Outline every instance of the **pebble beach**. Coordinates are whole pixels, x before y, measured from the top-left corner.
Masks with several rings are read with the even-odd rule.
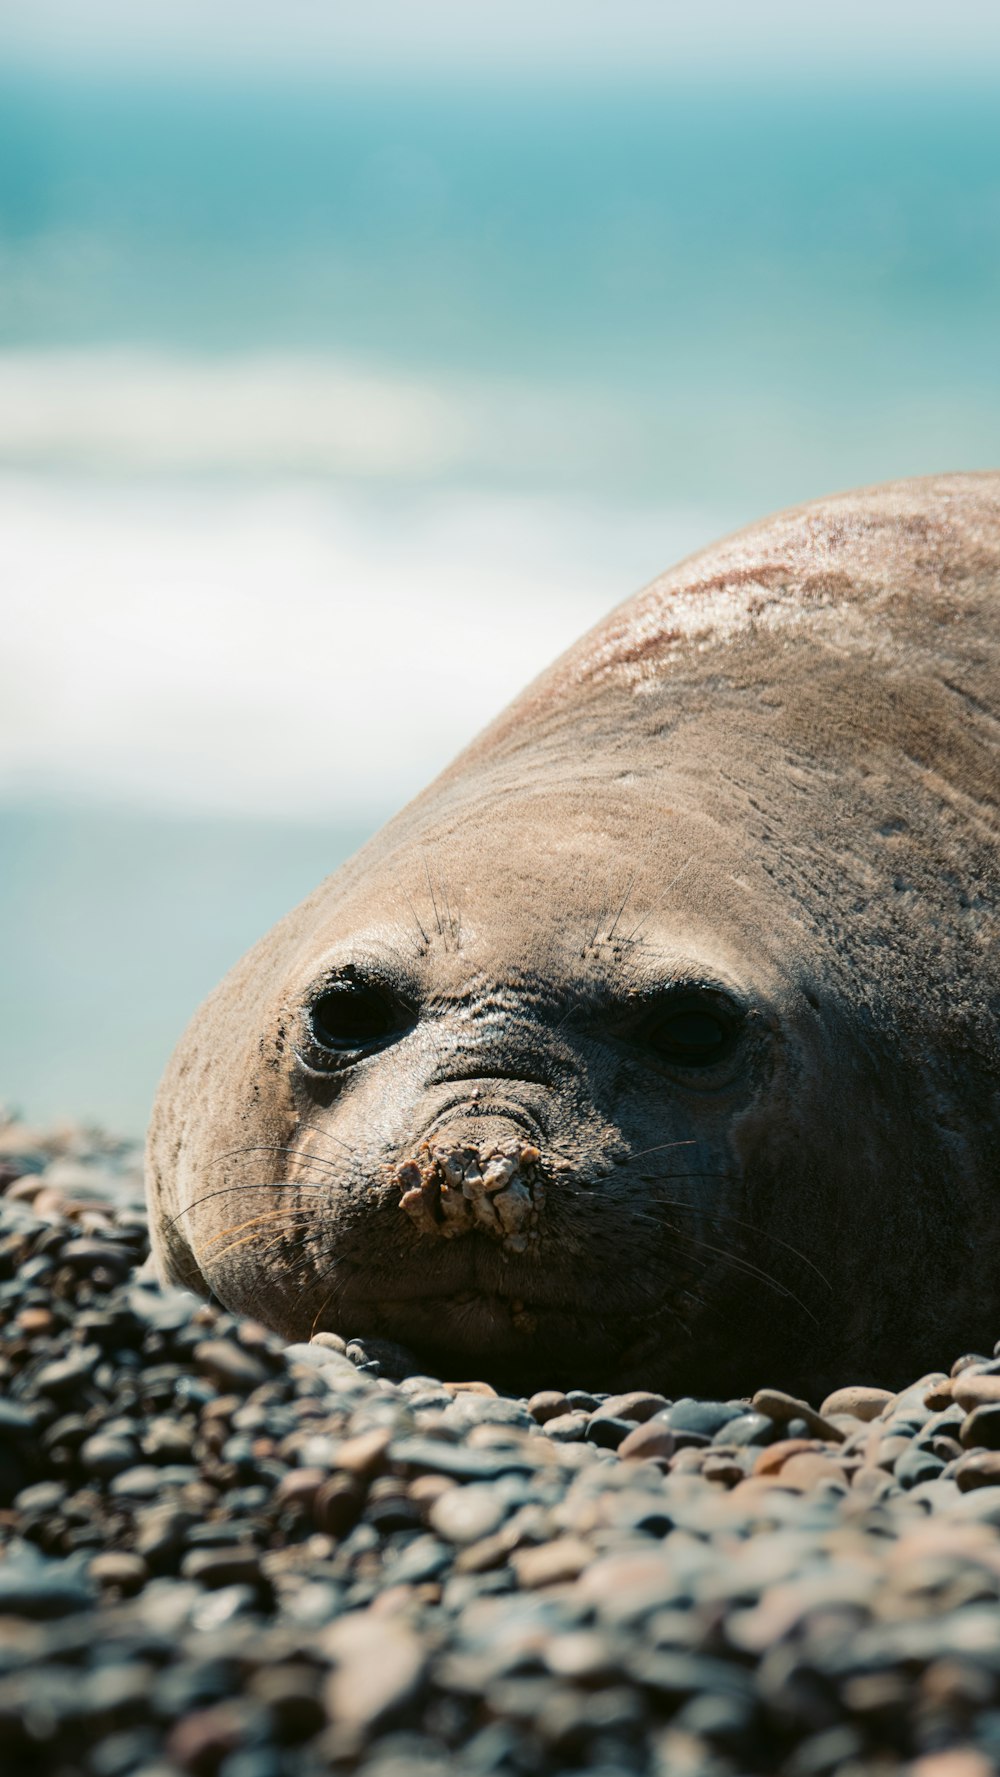
[[[767,1377],[751,1400],[716,1401],[549,1390],[517,1399],[477,1379],[441,1382],[400,1347],[330,1334],[289,1348],[261,1325],[136,1276],[149,1251],[137,1148],[76,1127],[42,1132],[11,1120],[0,1128],[0,1759],[4,1777],[308,1777],[361,1770],[369,1777],[540,1777],[583,1770],[597,1777],[859,1777],[902,1770],[919,1777],[986,1777],[1000,1769],[1000,1356],[970,1353],[897,1393],[844,1382],[825,1402],[798,1402]]]

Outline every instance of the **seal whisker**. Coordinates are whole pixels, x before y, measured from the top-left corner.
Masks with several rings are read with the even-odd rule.
[[[668,1224],[661,1224],[680,1239],[731,1264],[748,1276],[757,1280],[797,1306],[803,1314],[818,1327],[822,1324],[818,1318],[789,1287],[733,1249],[719,1247],[699,1236]]]
[[[445,934],[433,886],[426,849],[422,855],[427,884],[431,900],[435,923],[438,935],[444,939]]]
[[[630,945],[635,942],[639,933],[648,922],[665,909],[667,896],[693,861],[695,855],[691,852],[667,884],[662,897],[655,907],[642,917],[633,929],[622,941],[625,945]]]
[[[227,1159],[238,1158],[246,1154],[268,1152],[312,1159],[315,1164],[325,1166],[331,1170],[335,1170],[335,1162],[320,1156],[306,1156],[299,1147],[275,1144],[251,1144],[244,1147],[235,1148],[219,1154],[208,1160],[206,1164],[212,1167]],[[354,1151],[346,1148],[346,1144],[338,1144],[343,1146],[352,1157],[356,1157]]]
[[[175,1216],[164,1222],[165,1231],[171,1229],[181,1220],[183,1216],[192,1212],[206,1202],[224,1195],[239,1192],[262,1190],[270,1191],[282,1187],[294,1187],[300,1190],[328,1193],[327,1183],[314,1183],[309,1181],[278,1179],[259,1181],[243,1181],[208,1192],[186,1204]]]
[[[240,1223],[232,1225],[216,1234],[206,1243],[198,1249],[199,1257],[207,1251],[209,1247],[233,1234],[260,1226],[262,1223],[279,1218],[287,1219],[292,1216],[312,1216],[313,1212],[309,1207],[297,1210],[290,1207],[275,1210],[265,1211]]]
[[[431,940],[420,919],[414,903],[407,890],[399,883],[397,878],[396,888],[406,901],[414,920],[421,940],[425,948],[429,945]]]
[[[209,1255],[209,1262],[215,1264],[234,1251],[246,1245],[256,1238],[252,1233],[232,1242],[219,1253]],[[270,1250],[275,1244],[275,1240],[265,1244],[261,1251]],[[196,1256],[201,1257],[201,1249],[198,1249]]]
[[[638,872],[635,872],[630,880],[612,923],[605,936],[604,942],[610,944],[632,892],[638,879]]]
[[[656,1145],[629,1155],[628,1160],[616,1163],[622,1166],[628,1165],[651,1154],[675,1148],[701,1145],[698,1138],[685,1138]]]
[[[711,1223],[729,1223],[756,1235],[758,1240],[769,1240],[772,1246],[779,1246],[811,1271],[826,1290],[833,1292],[833,1284],[815,1261],[788,1240],[766,1228],[760,1228],[757,1223],[749,1223],[725,1210],[704,1207],[698,1203],[687,1203],[681,1198],[660,1198],[656,1206],[665,1210],[681,1210],[688,1215],[701,1215]],[[649,1210],[633,1210],[632,1219],[638,1218],[658,1226],[657,1219]],[[676,1178],[684,1178],[684,1173],[661,1173],[661,1179],[665,1184]],[[694,1178],[725,1178],[726,1173],[694,1173]]]

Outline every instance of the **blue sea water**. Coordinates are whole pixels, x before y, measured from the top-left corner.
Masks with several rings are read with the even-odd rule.
[[[795,82],[569,84],[366,83],[9,75],[0,85],[0,347],[129,345],[212,354],[321,352],[442,379],[514,379],[570,400],[584,392],[615,416],[613,448],[549,457],[550,481],[608,494],[703,499],[710,488],[780,505],[827,485],[996,459],[1000,386],[1000,109],[995,88]]]
[[[466,598],[517,664],[504,613],[541,623],[549,583],[567,636],[678,553],[769,509],[868,480],[1000,463],[1000,111],[991,83],[726,81],[357,80],[0,71],[0,560],[8,603],[6,688],[0,720],[0,937],[4,978],[0,1096],[39,1118],[66,1112],[141,1131],[158,1071],[189,1012],[234,958],[413,788],[404,778],[365,790],[365,732],[349,735],[353,798],[340,805],[321,741],[293,753],[299,802],[247,818],[262,766],[251,745],[261,662],[323,601],[339,616],[379,599],[379,630],[391,644],[402,608],[420,613],[430,639],[420,669],[431,692],[438,657],[442,710],[456,670],[439,631]],[[222,736],[211,740],[219,634],[240,632],[241,599],[248,613]],[[384,727],[387,695],[376,648],[348,660],[356,708]],[[443,759],[512,687],[499,677],[433,739]],[[289,670],[271,715],[276,749],[297,724]],[[159,603],[158,628],[129,627],[133,604]],[[305,824],[301,805],[332,783],[321,821]],[[136,754],[126,807],[113,751]],[[154,730],[167,736],[146,779],[143,747]],[[330,762],[346,755],[330,696]],[[76,776],[89,745],[95,762],[82,798]],[[144,649],[156,648],[161,677],[142,678]],[[230,761],[204,808],[214,757]],[[325,693],[314,676],[304,693],[314,714]],[[311,543],[298,514],[321,510]]]

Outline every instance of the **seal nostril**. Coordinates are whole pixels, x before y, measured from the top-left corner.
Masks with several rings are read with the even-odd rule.
[[[510,1253],[525,1253],[539,1242],[538,1226],[544,1193],[544,1175],[538,1148],[519,1141],[483,1147],[446,1140],[422,1143],[416,1154],[396,1169],[395,1180],[402,1192],[400,1206],[421,1233],[452,1239],[478,1229],[494,1238]]]
[[[459,1120],[488,1120],[498,1123],[514,1124],[533,1140],[545,1139],[548,1133],[545,1123],[531,1106],[511,1103],[493,1096],[481,1098],[474,1088],[472,1092],[457,1093],[446,1100],[426,1129],[426,1136],[434,1135],[446,1121],[451,1125]],[[482,1132],[477,1130],[475,1139],[481,1143]],[[496,1139],[504,1139],[502,1131]]]

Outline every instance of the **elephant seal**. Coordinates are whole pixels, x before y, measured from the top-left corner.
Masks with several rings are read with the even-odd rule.
[[[149,1184],[157,1269],[298,1340],[323,1329],[402,1341],[440,1374],[736,1394],[769,1379],[811,1393],[845,1379],[897,1383],[966,1346],[988,1348],[1000,1331],[1000,958],[997,941],[1000,744],[1000,473],[904,481],[787,511],[685,562],[615,611],[528,688],[434,783],[252,950],[197,1013],[164,1078],[149,1137]]]

